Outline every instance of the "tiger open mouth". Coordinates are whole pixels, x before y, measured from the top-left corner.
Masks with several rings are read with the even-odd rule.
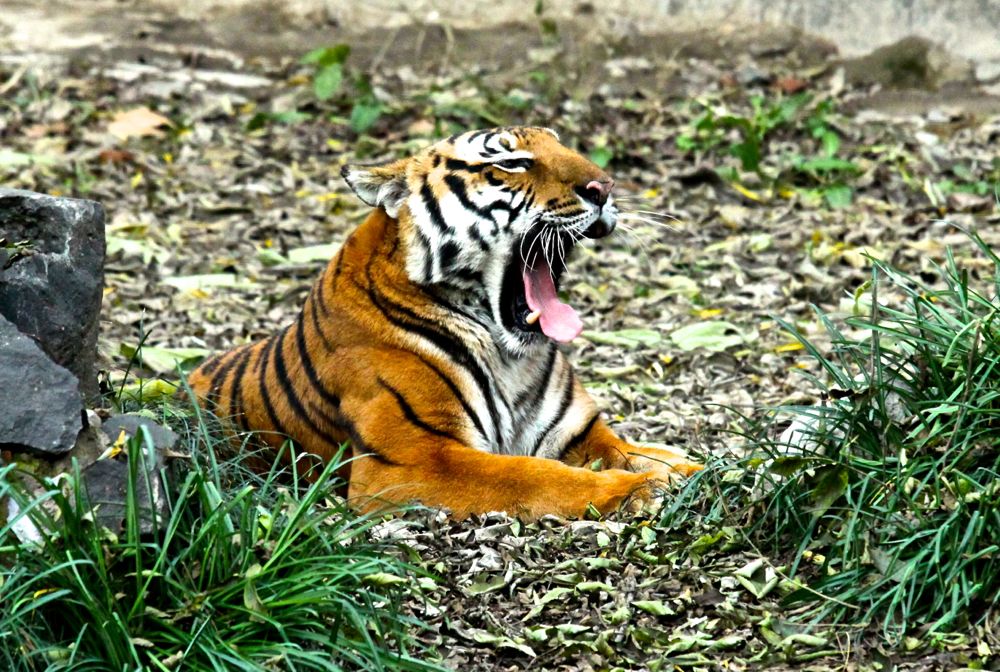
[[[559,233],[549,239],[550,250],[535,250],[528,254],[521,254],[520,245],[516,245],[505,273],[501,293],[501,316],[508,331],[542,334],[561,343],[570,342],[580,334],[584,325],[574,308],[560,300],[558,296],[559,282],[566,268],[566,259],[574,245],[574,237],[565,233]]]

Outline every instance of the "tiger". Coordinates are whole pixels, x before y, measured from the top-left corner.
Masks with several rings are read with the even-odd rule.
[[[334,459],[347,444],[346,496],[353,508],[371,510],[412,502],[449,509],[456,519],[499,510],[530,521],[549,514],[570,518],[613,511],[624,502],[648,502],[664,483],[702,469],[679,451],[629,445],[609,428],[560,347],[578,337],[584,325],[576,310],[558,296],[568,254],[580,240],[605,238],[615,230],[619,212],[611,193],[615,181],[597,165],[561,143],[553,130],[536,127],[506,127],[465,132],[439,141],[409,157],[374,165],[344,165],[341,174],[350,188],[373,211],[348,237],[313,285],[294,321],[269,337],[208,358],[189,375],[188,384],[200,402],[277,450],[288,436],[303,451],[325,462]]]

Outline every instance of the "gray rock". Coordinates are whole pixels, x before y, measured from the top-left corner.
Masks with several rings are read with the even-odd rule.
[[[773,79],[772,75],[753,65],[748,65],[738,69],[735,74],[736,81],[742,86],[746,87],[767,86]]]
[[[972,63],[953,56],[943,48],[927,39],[911,36],[875,50],[865,56],[847,60],[843,63],[847,81],[860,84],[878,84],[891,89],[918,89],[935,90],[949,83],[971,83],[975,80]]]
[[[13,254],[0,248],[0,314],[16,325],[20,331],[34,338],[51,358],[74,374],[86,399],[93,400],[97,395],[97,383],[94,370],[98,324],[103,288],[103,267],[105,251],[104,211],[100,204],[91,201],[53,197],[28,191],[0,188],[0,236],[9,245],[27,241],[27,254]]]
[[[164,467],[164,452],[173,449],[177,441],[177,434],[145,417],[136,415],[121,415],[111,417],[102,424],[101,429],[112,443],[116,441],[123,429],[128,437],[134,437],[144,426],[152,441],[141,441],[138,450],[142,456],[136,485],[139,505],[139,524],[141,533],[148,533],[162,526],[168,514],[164,487],[160,475]],[[94,508],[97,523],[117,534],[122,533],[125,528],[127,511],[126,505],[129,473],[129,454],[125,452],[114,458],[99,459],[83,469],[82,475],[89,502]]]
[[[145,416],[134,414],[113,415],[101,424],[101,428],[110,441],[115,442],[123,429],[129,437],[135,436],[140,427],[145,427],[155,447],[160,451],[169,451],[175,448],[178,438],[175,432],[158,424]]]
[[[22,333],[0,314],[0,448],[20,452],[28,452],[54,457],[65,453],[72,448],[83,425],[83,406],[78,389],[78,381],[67,369],[53,362],[32,339]]]

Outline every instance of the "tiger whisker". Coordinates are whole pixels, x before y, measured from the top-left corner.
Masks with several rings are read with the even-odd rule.
[[[681,221],[678,217],[672,214],[666,212],[638,209],[631,209],[623,212],[623,214],[634,213],[638,213],[650,216],[660,217],[674,221]]]
[[[634,221],[641,222],[650,226],[657,227],[669,230],[673,232],[680,232],[679,228],[665,222],[650,218],[647,216],[632,212],[628,212],[619,214],[619,221],[624,222],[629,220]]]
[[[631,250],[637,247],[644,258],[648,258],[650,254],[648,245],[650,236],[641,235],[636,229],[625,223],[621,223],[616,230],[615,235],[624,242],[626,246]]]
[[[530,235],[526,235],[522,237],[519,247],[520,257],[526,268],[531,268],[533,265],[533,257],[530,263],[528,257],[530,256],[535,243],[542,228],[536,226],[540,220],[536,219],[529,229],[529,233],[534,230],[536,231],[536,235],[528,246],[527,254],[524,250],[524,244]]]

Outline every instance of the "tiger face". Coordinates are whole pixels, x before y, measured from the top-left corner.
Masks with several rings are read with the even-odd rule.
[[[582,331],[582,322],[574,309],[558,298],[558,287],[569,253],[581,239],[607,237],[615,228],[618,212],[610,193],[614,183],[606,173],[578,153],[561,145],[556,134],[545,128],[515,127],[470,132],[440,141],[414,156],[379,166],[359,168],[344,166],[343,175],[360,198],[370,205],[379,206],[400,222],[400,234],[406,249],[407,274],[411,282],[432,289],[451,302],[477,314],[481,322],[488,322],[495,340],[514,353],[549,339],[568,343]]]

